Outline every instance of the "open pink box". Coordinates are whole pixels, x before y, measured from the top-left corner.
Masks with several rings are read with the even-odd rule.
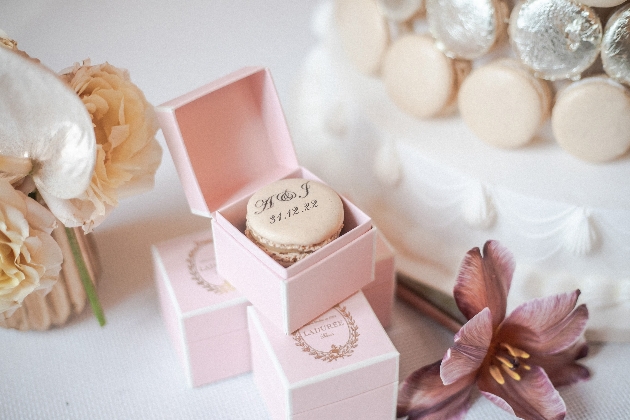
[[[264,68],[245,68],[157,107],[158,118],[193,213],[212,218],[218,272],[248,298],[253,305],[287,335],[359,290],[373,279],[375,234],[370,217],[342,196],[345,213],[344,227],[339,238],[288,268],[283,267],[262,251],[244,235],[247,200],[254,192],[272,182],[284,178],[297,177],[321,181],[306,169],[299,166],[279,100],[269,71]]]
[[[387,328],[391,323],[395,289],[395,254],[392,247],[383,236],[379,233],[377,237],[375,260],[374,281],[361,289],[383,327]]]
[[[153,246],[152,250],[156,282],[158,289],[163,318],[172,342],[185,369],[189,384],[194,387],[251,371],[250,346],[247,325],[246,307],[250,304],[243,295],[236,291],[234,287],[218,276],[215,267],[215,255],[211,231],[204,232],[173,239]]]
[[[254,380],[273,419],[317,420],[324,419],[395,419],[398,384],[399,355],[361,291],[342,302],[291,335],[284,335],[252,306],[248,308],[249,327],[252,349],[252,367]]]

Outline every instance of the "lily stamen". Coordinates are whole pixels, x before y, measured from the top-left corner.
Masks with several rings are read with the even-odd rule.
[[[514,364],[513,364],[507,359],[501,356],[496,356],[494,357],[502,363],[502,364],[511,369],[515,368],[514,367]]]
[[[501,346],[506,349],[511,356],[519,358],[527,359],[531,356],[526,352],[524,351],[514,347],[506,343],[500,343]]]
[[[502,365],[503,370],[513,379],[517,381],[519,381],[521,380],[521,376],[516,372],[504,365]]]
[[[494,380],[501,385],[505,384],[505,380],[498,367],[494,365],[489,366],[489,371]]]

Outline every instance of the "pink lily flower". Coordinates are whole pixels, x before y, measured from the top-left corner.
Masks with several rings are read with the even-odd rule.
[[[563,419],[566,413],[566,406],[555,387],[571,384],[589,378],[590,374],[587,368],[575,362],[587,355],[588,347],[582,336],[589,316],[585,304],[575,307],[580,291],[532,300],[519,306],[506,318],[507,298],[515,266],[511,253],[495,241],[489,241],[484,245],[483,256],[477,247],[469,251],[463,260],[454,290],[454,296],[458,307],[468,321],[455,336],[453,346],[449,348],[442,360],[415,371],[401,384],[398,402],[398,416],[412,419],[462,419],[470,406],[470,396],[475,386],[493,403],[512,414],[525,419]]]

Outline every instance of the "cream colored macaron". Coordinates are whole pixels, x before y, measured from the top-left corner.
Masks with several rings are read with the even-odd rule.
[[[336,192],[329,187],[317,181],[298,178],[291,178],[277,181],[266,186],[256,192],[248,201],[245,235],[273,258],[285,267],[303,258],[337,238],[343,226],[344,215],[343,204]]]
[[[603,76],[583,79],[568,86],[557,96],[552,112],[552,129],[556,140],[563,149],[581,159],[592,162],[603,162],[612,160],[624,154],[630,147],[630,92],[621,84]]]
[[[580,3],[588,6],[595,7],[604,8],[608,8],[617,6],[621,4],[627,0],[578,0],[577,3]]]
[[[514,59],[501,59],[475,69],[465,80],[460,88],[458,100],[459,110],[463,120],[475,135],[492,146],[504,148],[516,148],[529,142],[549,116],[552,96],[548,83],[535,77]]]
[[[458,87],[470,70],[471,65],[469,61],[450,59],[437,48],[433,39],[428,36],[413,34],[407,34],[397,39],[389,48],[384,59],[382,69],[382,81],[392,101],[402,110],[418,118],[425,118],[444,114],[451,110],[456,101]]]
[[[337,0],[335,4],[335,22],[343,50],[348,58],[360,72],[367,74],[376,74],[380,67],[383,56],[389,42],[389,28],[375,1],[371,0]]]
[[[425,10],[425,0],[377,0],[377,4],[382,14],[388,19],[390,19],[395,22],[406,22],[422,14]]]

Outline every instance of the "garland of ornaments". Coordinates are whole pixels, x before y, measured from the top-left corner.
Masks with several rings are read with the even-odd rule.
[[[630,0],[527,0],[514,3],[507,0],[337,0],[335,16],[342,45],[350,60],[363,73],[380,77],[391,99],[401,110],[418,118],[429,118],[449,114],[458,108],[463,121],[478,138],[496,147],[515,148],[529,143],[550,118],[554,138],[561,147],[578,158],[592,162],[605,162],[618,158],[630,149],[630,52]]]

